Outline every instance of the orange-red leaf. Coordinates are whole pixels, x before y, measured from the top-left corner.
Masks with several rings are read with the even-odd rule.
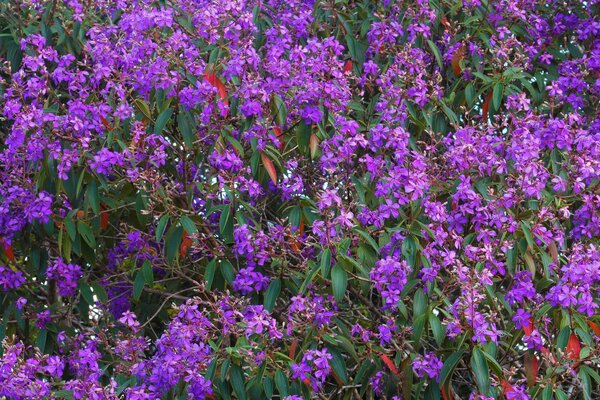
[[[274,165],[272,161],[265,152],[261,152],[261,159],[272,181],[276,186],[277,184],[277,173]]]
[[[526,352],[524,360],[524,366],[527,379],[529,387],[533,387],[536,383],[539,371],[539,361],[536,355],[531,355]]]
[[[581,348],[581,344],[577,336],[573,333],[572,333],[569,338],[568,345],[567,343],[566,353],[567,357],[574,360],[578,360],[580,356]]]
[[[449,379],[441,389],[441,395],[443,400],[453,400],[454,398],[454,396],[452,391],[452,387]]]
[[[109,122],[105,117],[101,116],[100,117],[101,121],[104,126],[109,132],[113,130],[113,128]]]
[[[315,158],[316,155],[319,148],[319,140],[317,136],[313,133],[310,135],[309,146],[310,150],[311,158]]]
[[[551,239],[548,245],[548,248],[551,256],[554,261],[557,262],[559,256],[558,249],[555,242]]]
[[[455,77],[457,77],[461,74],[462,70],[461,65],[460,67],[460,62],[464,57],[465,53],[465,49],[463,44],[462,46],[455,50],[452,57],[452,66],[453,72]]]
[[[595,322],[591,321],[588,321],[588,324],[593,331],[597,336],[600,336],[600,326],[598,326]]]
[[[180,255],[183,259],[187,253],[193,242],[191,238],[188,235],[187,231],[184,230],[182,239],[180,247]]]
[[[390,370],[394,374],[399,377],[401,376],[397,368],[391,359],[386,355],[382,353],[380,353],[380,357],[382,361]]]
[[[491,90],[486,97],[482,108],[482,113],[483,121],[487,121],[488,114],[490,101],[491,101],[493,94]]]

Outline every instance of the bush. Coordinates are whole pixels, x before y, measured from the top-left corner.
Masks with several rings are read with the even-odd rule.
[[[0,99],[0,282],[1,322],[0,395],[12,399],[227,399],[300,398],[554,399],[599,398],[600,166],[600,22],[597,1],[471,0],[368,1],[248,0],[219,1],[141,0],[0,0]]]

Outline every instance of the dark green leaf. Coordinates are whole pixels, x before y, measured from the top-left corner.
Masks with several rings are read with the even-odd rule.
[[[343,300],[346,290],[348,282],[348,274],[340,265],[336,263],[333,268],[331,272],[332,286],[334,296],[336,301],[340,302]]]
[[[329,249],[325,249],[322,254],[321,257],[320,270],[321,268],[321,275],[323,279],[327,279],[329,276],[329,274],[331,266],[331,252]]]
[[[156,120],[154,127],[154,134],[158,134],[162,133],[166,126],[173,112],[173,109],[169,108],[160,113]]]
[[[281,279],[274,279],[270,284],[265,293],[264,306],[268,311],[272,311],[276,301],[281,289]]]
[[[470,365],[475,378],[476,383],[480,390],[483,394],[488,395],[490,391],[490,376],[487,362],[482,350],[476,347],[475,346],[472,353]]]

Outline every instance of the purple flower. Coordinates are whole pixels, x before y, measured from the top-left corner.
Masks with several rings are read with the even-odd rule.
[[[420,355],[414,359],[412,364],[413,370],[417,376],[422,377],[426,375],[431,379],[436,379],[439,383],[439,377],[441,369],[443,366],[443,364],[439,358],[437,358],[433,352],[429,352],[422,356]]]
[[[56,281],[59,293],[62,296],[73,296],[77,287],[79,278],[81,278],[82,274],[81,267],[75,264],[67,264],[60,258],[47,268],[46,275],[48,278]]]
[[[398,302],[401,300],[400,295],[407,282],[407,274],[411,269],[405,261],[398,261],[391,257],[386,258],[378,261],[369,276],[373,282],[375,287],[380,293],[384,301],[383,309],[394,309],[398,307]]]

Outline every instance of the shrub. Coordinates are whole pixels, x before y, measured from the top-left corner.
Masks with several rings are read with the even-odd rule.
[[[1,0],[0,5],[0,109],[0,286],[2,355],[0,359],[0,395],[12,399],[226,399],[299,398],[556,399],[599,397],[600,167],[600,22],[597,1],[481,0],[450,1],[166,0]]]

